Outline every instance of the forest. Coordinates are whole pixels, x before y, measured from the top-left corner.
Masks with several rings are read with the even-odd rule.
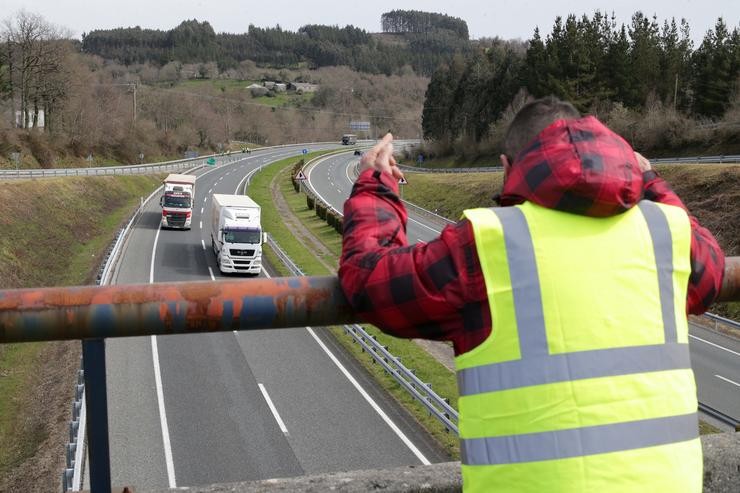
[[[246,34],[216,33],[207,21],[188,20],[168,31],[145,29],[139,27],[92,31],[82,35],[82,51],[127,65],[138,63],[150,63],[162,66],[173,61],[184,63],[199,63],[216,62],[221,71],[238,66],[239,62],[249,59],[268,67],[311,68],[344,65],[361,72],[390,75],[398,72],[409,64],[417,74],[429,76],[438,65],[452,54],[470,51],[467,24],[462,20],[444,15],[413,11],[396,10],[382,15],[383,33],[394,38],[392,42],[352,26],[305,25],[296,32],[284,30],[279,26],[264,28],[249,25]]]
[[[673,153],[689,147],[703,152],[713,144],[732,152],[740,152],[740,101],[738,97],[740,70],[740,30],[736,27],[730,29],[721,17],[705,35],[700,45],[694,49],[687,20],[666,20],[660,25],[656,17],[649,18],[640,12],[634,14],[629,25],[617,25],[613,17],[597,12],[592,16],[556,18],[550,34],[543,39],[537,28],[527,43],[498,40],[467,55],[457,55],[434,71],[426,93],[423,114],[423,137],[447,145],[481,150],[483,154],[496,151],[503,127],[513,112],[529,98],[553,95],[572,102],[583,112],[596,114],[643,148]]]

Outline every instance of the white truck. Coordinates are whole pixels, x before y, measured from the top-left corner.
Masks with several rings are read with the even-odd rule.
[[[258,275],[261,270],[262,244],[265,240],[260,221],[261,209],[259,205],[246,195],[235,195],[213,194],[212,201],[211,241],[213,250],[216,256],[218,267],[222,273],[244,273]]]
[[[191,229],[192,209],[194,198],[196,177],[192,175],[178,174],[169,174],[163,182],[164,186],[164,192],[160,199],[160,205],[162,209],[161,227],[168,228]]]

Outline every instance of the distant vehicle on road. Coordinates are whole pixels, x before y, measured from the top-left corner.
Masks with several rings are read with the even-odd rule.
[[[353,145],[357,143],[357,136],[353,134],[345,134],[342,136],[341,143],[344,145]]]
[[[192,175],[178,174],[169,174],[163,182],[164,186],[164,192],[160,199],[160,205],[162,209],[161,227],[165,228],[169,228],[190,229],[196,177]]]
[[[358,149],[354,151],[354,155],[357,156],[361,156],[363,152]]]

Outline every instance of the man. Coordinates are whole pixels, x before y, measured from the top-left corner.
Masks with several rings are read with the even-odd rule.
[[[462,474],[465,491],[561,491],[565,492],[702,491],[702,457],[698,436],[696,389],[689,361],[686,313],[702,313],[714,300],[721,285],[725,257],[711,234],[697,223],[670,188],[628,144],[593,117],[582,117],[572,105],[550,97],[527,104],[514,118],[505,138],[505,180],[498,208],[467,210],[459,223],[446,227],[435,241],[409,247],[405,232],[407,213],[398,196],[398,180],[402,175],[392,155],[392,136],[388,135],[361,159],[361,172],[345,205],[343,248],[339,279],[352,306],[368,321],[394,336],[452,341],[458,375]]]

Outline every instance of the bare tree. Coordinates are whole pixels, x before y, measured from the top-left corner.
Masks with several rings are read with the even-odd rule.
[[[14,16],[4,21],[0,35],[5,45],[0,53],[7,68],[5,72],[9,86],[13,120],[16,116],[16,107],[20,113],[18,124],[23,128],[31,128],[39,125],[40,111],[43,110],[47,121],[51,124],[51,118],[57,105],[64,99],[68,82],[68,75],[65,69],[65,59],[71,51],[64,32],[46,21],[39,15],[21,11]]]

